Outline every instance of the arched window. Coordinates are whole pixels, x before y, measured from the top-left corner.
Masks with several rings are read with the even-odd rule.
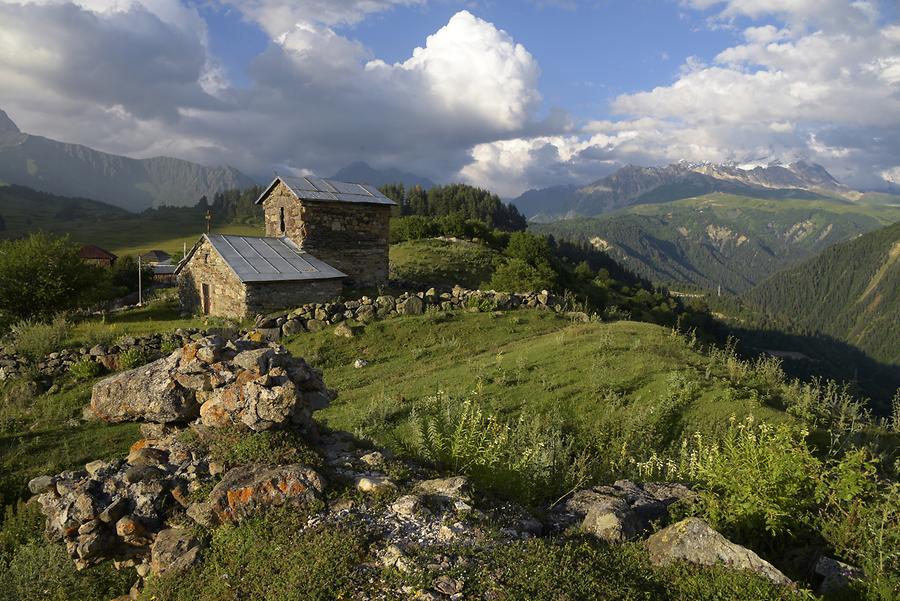
[[[285,222],[285,211],[284,207],[280,207],[280,232],[281,234],[285,234],[286,229]]]

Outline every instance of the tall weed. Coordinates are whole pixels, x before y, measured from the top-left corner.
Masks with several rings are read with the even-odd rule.
[[[21,321],[12,326],[11,331],[16,351],[35,361],[39,361],[51,353],[61,349],[70,331],[70,326],[64,314],[57,314],[51,321],[45,322],[30,318]]]
[[[573,438],[563,433],[559,419],[549,416],[521,416],[515,421],[508,423],[485,411],[474,395],[458,403],[440,393],[413,408],[410,420],[414,440],[407,450],[413,454],[451,472],[469,475],[479,487],[524,502],[553,501],[591,480],[592,460],[587,452],[576,448]]]
[[[642,476],[649,479],[685,480],[695,483],[700,491],[699,510],[713,526],[734,534],[743,540],[769,542],[775,537],[791,534],[815,508],[818,489],[817,476],[822,470],[821,463],[811,452],[805,442],[808,432],[789,425],[756,424],[751,416],[743,421],[732,420],[722,441],[709,441],[699,433],[684,439],[677,459],[654,457],[638,465]]]

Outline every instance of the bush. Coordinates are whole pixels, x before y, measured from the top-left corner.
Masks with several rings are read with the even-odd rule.
[[[752,416],[739,423],[733,417],[722,442],[708,442],[699,433],[683,441],[678,461],[665,463],[655,458],[639,465],[643,477],[693,481],[701,492],[697,509],[710,524],[744,541],[770,545],[773,538],[790,534],[799,527],[804,527],[817,505],[817,496],[822,465],[812,454],[806,443],[807,432],[790,425],[755,424]]]
[[[96,285],[107,280],[104,269],[86,263],[79,258],[79,246],[66,237],[56,237],[42,233],[34,233],[23,239],[0,242],[0,297],[0,325],[31,317],[47,319],[57,312],[75,307],[81,303],[90,301]]]
[[[45,322],[30,318],[18,322],[11,329],[16,351],[36,361],[43,359],[50,353],[61,349],[70,331],[70,326],[63,314],[57,314],[52,320]]]
[[[823,536],[833,547],[837,555],[846,561],[862,568],[867,576],[863,592],[868,599],[886,599],[895,598],[883,592],[900,590],[900,482],[880,482],[877,475],[878,462],[865,449],[854,449],[832,464],[821,486],[825,502],[819,518],[819,526]]]
[[[124,370],[133,369],[149,362],[149,358],[143,350],[137,347],[131,347],[118,354],[118,365],[119,369]]]
[[[555,274],[549,265],[533,266],[518,258],[510,258],[498,266],[487,286],[491,289],[510,293],[538,291],[546,289],[552,289],[555,281]]]
[[[84,357],[69,367],[69,374],[77,381],[84,381],[92,379],[100,375],[104,367],[98,362],[88,357]]]
[[[544,416],[522,416],[516,421],[508,424],[487,413],[472,398],[458,404],[440,394],[414,407],[410,419],[414,439],[407,451],[450,472],[469,475],[477,486],[522,502],[555,501],[569,491],[586,484],[591,478],[591,458],[587,452],[577,449],[572,438],[563,433],[559,420]]]

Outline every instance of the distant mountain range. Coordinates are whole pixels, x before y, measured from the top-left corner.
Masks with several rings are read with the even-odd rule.
[[[743,292],[775,273],[813,256],[831,245],[851,239],[900,220],[900,205],[856,204],[840,199],[806,198],[757,198],[717,192],[674,201],[635,205],[596,217],[562,220],[544,224],[532,223],[529,229],[561,238],[585,242],[604,251],[630,269],[651,280],[678,289],[721,290],[726,293]]]
[[[611,175],[584,186],[560,186],[528,191],[511,201],[533,221],[552,221],[558,219],[595,216],[638,204],[660,203],[717,192],[760,198],[821,198],[844,199],[848,202],[858,200],[862,195],[844,186],[819,165],[800,161],[786,165],[777,162],[751,168],[745,168],[729,163],[720,164],[679,162],[663,167],[642,167],[630,165],[622,168]]]
[[[784,316],[799,327],[832,336],[860,348],[876,359],[889,364],[900,365],[900,256],[900,222],[844,243],[835,245],[807,261],[776,274],[748,292],[744,298],[749,304],[773,316]]]
[[[195,205],[202,196],[210,198],[224,190],[249,187],[257,183],[233,167],[208,167],[187,161],[166,157],[136,159],[101,152],[82,145],[66,143],[21,132],[4,111],[0,110],[0,183],[24,185],[41,191],[72,197],[81,197],[99,200],[130,211],[140,211],[150,207]]]
[[[419,186],[425,189],[435,187],[436,183],[427,178],[393,168],[381,169],[375,169],[365,162],[357,161],[337,171],[331,178],[340,181],[363,183],[379,187],[389,184],[401,183],[407,188]]]

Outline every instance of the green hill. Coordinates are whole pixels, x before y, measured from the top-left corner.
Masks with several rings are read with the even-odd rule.
[[[42,231],[58,234],[67,234],[81,244],[94,244],[122,257],[157,248],[173,254],[193,245],[206,228],[205,211],[204,207],[167,207],[152,209],[136,214],[96,200],[59,196],[20,186],[0,186],[0,239],[12,239],[26,236],[31,232]],[[213,206],[213,231],[218,233],[260,235],[264,233],[263,226],[252,219],[241,221],[227,211],[235,203],[226,203],[223,207]]]
[[[394,280],[414,283],[423,288],[433,287],[448,288],[458,285],[468,288],[477,288],[492,277],[494,261],[500,253],[483,244],[462,240],[429,238],[418,240],[412,240],[391,245],[390,252],[390,278]]]
[[[607,252],[631,270],[653,281],[670,286],[716,290],[720,285],[723,291],[735,293],[744,291],[780,270],[813,256],[827,247],[900,220],[900,207],[852,203],[836,199],[765,199],[714,193],[698,197],[656,204],[641,204],[599,217],[567,220],[546,224],[531,224],[532,230],[562,238],[588,242]]]
[[[776,274],[745,294],[747,302],[773,316],[783,316],[801,328],[829,335],[854,345],[882,362],[900,365],[900,268],[900,222],[844,243],[833,246],[806,262]]]

